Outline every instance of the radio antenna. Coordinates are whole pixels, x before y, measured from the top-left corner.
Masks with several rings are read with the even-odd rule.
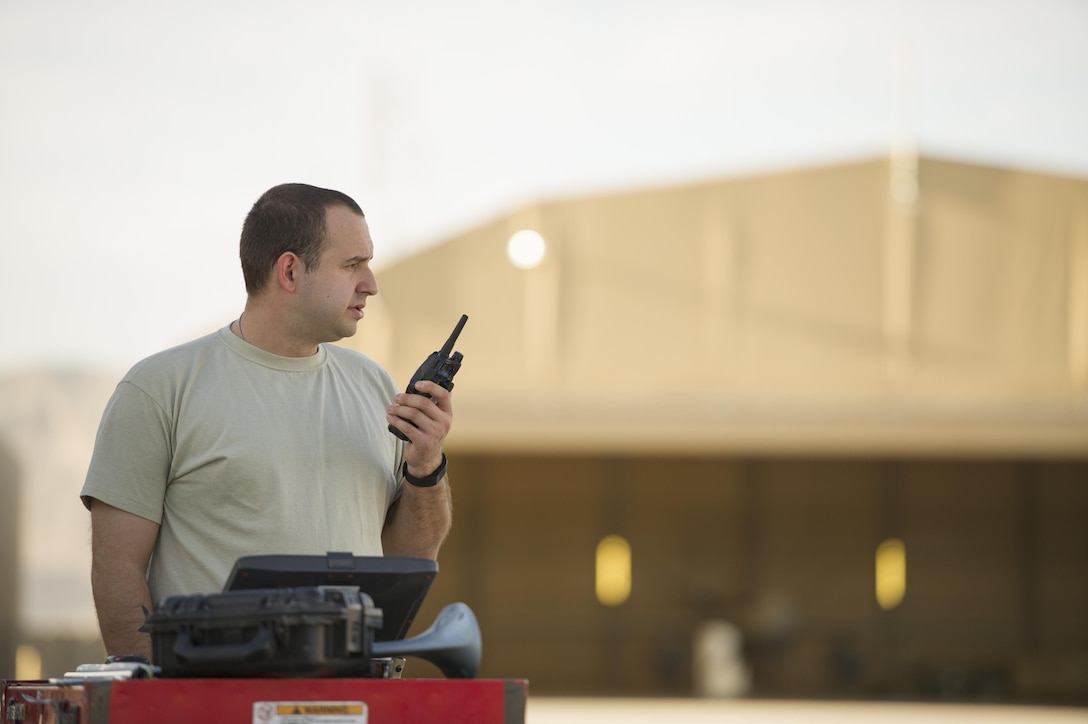
[[[439,352],[440,358],[447,358],[452,350],[461,331],[468,319],[468,316],[463,314],[451,335]]]

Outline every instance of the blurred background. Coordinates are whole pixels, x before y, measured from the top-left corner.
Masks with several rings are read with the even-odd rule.
[[[245,303],[235,244],[244,213],[265,188],[289,180],[346,190],[368,213],[382,290],[350,345],[379,360],[402,382],[467,313],[450,448],[456,522],[419,627],[453,599],[470,603],[485,629],[484,677],[529,677],[534,696],[738,700],[812,699],[1088,706],[1088,44],[1088,7],[1073,2],[577,3],[178,2],[10,2],[0,6],[0,231],[10,272],[0,292],[0,676],[54,676],[102,656],[89,589],[88,517],[77,499],[101,412],[116,380],[139,358],[228,324]]]

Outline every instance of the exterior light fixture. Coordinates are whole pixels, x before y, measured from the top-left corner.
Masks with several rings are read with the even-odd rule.
[[[523,229],[513,234],[510,238],[507,245],[507,255],[516,268],[528,270],[534,268],[540,264],[545,254],[546,248],[545,239],[537,232],[530,229]]]
[[[626,539],[618,535],[608,535],[598,543],[596,551],[596,594],[599,602],[606,606],[619,606],[629,598],[631,591],[632,571],[630,546]]]
[[[906,588],[906,557],[904,541],[897,539],[889,539],[882,542],[877,548],[875,562],[875,592],[878,604],[885,611],[891,610],[899,606],[905,596]]]

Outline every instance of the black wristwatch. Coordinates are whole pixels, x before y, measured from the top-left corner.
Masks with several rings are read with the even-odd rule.
[[[447,459],[443,452],[441,462],[437,469],[427,476],[421,477],[414,476],[409,473],[407,463],[402,463],[402,472],[405,479],[414,486],[419,487],[434,487],[446,473]]]

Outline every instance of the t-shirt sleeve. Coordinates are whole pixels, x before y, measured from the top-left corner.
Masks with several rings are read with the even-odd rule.
[[[131,382],[121,381],[107,404],[98,432],[86,479],[80,495],[85,506],[90,507],[91,498],[157,523],[161,523],[165,493],[170,473],[172,441],[170,416],[147,394]]]

